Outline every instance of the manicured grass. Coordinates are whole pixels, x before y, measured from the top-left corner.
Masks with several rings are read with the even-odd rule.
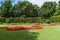
[[[15,31],[7,31],[4,29],[5,30],[1,29],[0,30],[0,40],[37,40],[38,34],[39,33],[35,31],[31,32],[28,30]]]
[[[4,29],[0,29],[0,40],[60,40],[60,25],[56,25],[58,26],[44,26],[43,29],[35,30],[26,30],[14,31],[8,31]]]
[[[40,40],[60,40],[60,25],[56,26],[50,26],[48,27],[49,26],[44,27],[42,30],[38,30],[40,31],[40,34],[38,38]]]

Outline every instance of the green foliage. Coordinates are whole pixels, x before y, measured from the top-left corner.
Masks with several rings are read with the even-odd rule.
[[[14,21],[12,22],[19,23],[35,23],[42,22],[41,18],[12,18],[12,21],[11,20],[10,18],[10,22]]]
[[[56,2],[45,2],[41,7],[41,11],[40,11],[43,18],[51,18],[49,17],[53,16],[53,14],[55,11],[56,6]]]
[[[59,7],[60,5],[60,0],[59,2]]]
[[[56,8],[56,10],[54,14],[54,16],[56,16],[60,15],[60,0],[59,3]]]
[[[60,22],[60,16],[52,16],[54,17],[50,17],[50,19],[44,19],[40,17],[35,17],[31,18],[33,17],[27,18],[21,18],[17,17],[11,18],[13,17],[9,18],[4,18],[0,17],[0,23],[56,23]]]
[[[28,18],[20,18],[17,17],[13,18],[0,18],[0,22],[5,23],[44,23],[45,21],[45,19],[40,18],[42,17],[38,17],[30,18],[32,17]]]
[[[9,17],[7,18],[12,17],[39,17],[48,18],[52,16],[55,11],[56,3],[57,2],[45,2],[41,7],[41,8],[36,5],[34,5],[31,3],[27,1],[19,2],[21,1],[18,2],[13,6],[11,2],[11,0],[7,0],[9,1],[5,0],[1,5],[1,9],[0,7],[1,11],[2,17]]]
[[[37,12],[38,6],[34,5],[33,5],[27,1],[22,1],[24,2],[18,2],[18,3],[14,5],[14,13],[17,15],[15,16],[22,17],[25,15],[25,17],[37,17],[38,15],[38,10]]]
[[[60,20],[59,18],[58,19],[56,18],[58,15],[60,15],[60,0],[59,3],[58,3],[59,5],[56,4],[56,2],[44,2],[44,4],[41,7],[39,7],[37,5],[33,5],[33,4],[27,1],[23,1],[21,2],[19,1],[19,2],[17,2],[15,5],[12,5],[11,0],[5,0],[3,3],[2,2],[0,7],[0,16],[1,18],[0,18],[0,22],[2,22],[3,23],[4,22],[4,23],[27,23],[28,21],[29,23],[50,23],[50,22],[60,22],[59,20]],[[56,17],[54,17],[55,15]],[[47,21],[48,19],[49,21]],[[52,16],[53,16],[53,17]],[[56,18],[56,19],[55,18]]]
[[[4,23],[6,19],[1,17],[0,18],[0,23]]]
[[[56,23],[60,22],[60,16],[54,16],[50,18],[50,22],[55,23]]]
[[[12,5],[11,0],[6,0],[2,3],[1,7],[2,11],[1,9],[2,14],[1,12],[2,15],[3,13],[2,17],[8,17],[12,16],[12,12],[13,14],[12,9]]]
[[[1,6],[0,8],[0,18],[1,16]]]

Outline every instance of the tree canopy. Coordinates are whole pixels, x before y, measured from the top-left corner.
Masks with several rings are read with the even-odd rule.
[[[33,5],[33,4],[27,1],[23,1],[21,2],[21,1],[17,2],[15,5],[12,5],[12,3],[11,0],[5,0],[3,3],[1,3],[1,7],[0,7],[0,13],[1,14],[0,17],[8,17],[9,18],[9,17],[43,17],[43,18],[50,18],[51,16],[59,14],[58,15],[60,14],[60,1],[59,1],[59,6],[57,7],[57,3],[56,2],[44,2],[44,4],[41,7],[38,7],[37,5]],[[56,10],[58,10],[57,12]],[[56,13],[58,13],[56,14]]]

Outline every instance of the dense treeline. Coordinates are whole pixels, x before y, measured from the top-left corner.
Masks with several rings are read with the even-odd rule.
[[[1,2],[0,11],[0,17],[3,18],[1,17],[6,18],[12,18],[16,17],[17,19],[17,17],[20,18],[24,18],[33,17],[31,18],[36,17],[41,17],[43,19],[44,18],[45,19],[49,19],[53,16],[57,16],[60,15],[60,0],[58,4],[55,2],[44,2],[44,4],[40,7],[36,5],[34,5],[31,3],[27,1],[21,1],[23,2],[20,1],[13,5],[12,4],[11,0],[6,0],[3,2]]]
[[[27,1],[19,2],[14,5],[14,7],[11,3],[11,0],[6,0],[8,1],[4,1],[1,6],[0,8],[1,8],[0,12],[1,10],[0,14],[2,14],[1,17],[37,17],[38,16],[38,12],[39,8],[37,5],[33,5]]]

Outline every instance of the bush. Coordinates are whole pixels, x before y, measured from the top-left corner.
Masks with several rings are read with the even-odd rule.
[[[6,18],[0,17],[0,24],[3,23],[59,23],[60,21],[60,16],[54,16],[49,19],[44,19],[40,17],[36,17],[30,18],[32,17],[28,18],[21,18],[17,17],[11,18]]]
[[[60,16],[54,16],[50,18],[50,22],[55,23],[56,23],[60,22]]]
[[[48,18],[46,22],[46,23],[50,24],[50,20]]]
[[[6,19],[7,18],[0,17],[0,23],[4,23]]]
[[[1,22],[4,23],[44,23],[46,21],[40,17],[36,17],[30,18],[32,17],[28,18],[21,18],[17,17],[11,18],[2,18],[1,16],[0,20],[0,24]]]

